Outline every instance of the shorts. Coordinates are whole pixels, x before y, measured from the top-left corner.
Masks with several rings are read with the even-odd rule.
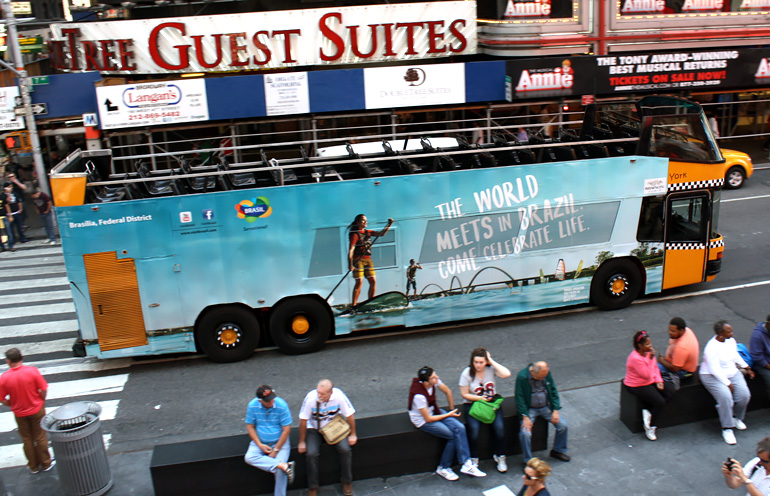
[[[373,277],[376,275],[373,263],[371,259],[362,259],[357,261],[354,265],[353,275],[355,279],[361,279],[365,276],[366,278]]]
[[[409,290],[411,286],[416,292],[417,287],[416,286],[416,280],[407,280],[406,289],[407,293]]]

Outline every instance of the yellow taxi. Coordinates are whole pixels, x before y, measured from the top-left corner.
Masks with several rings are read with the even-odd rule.
[[[730,149],[721,148],[721,152],[725,160],[724,168],[725,176],[724,188],[729,189],[734,189],[739,188],[743,185],[744,181],[752,175],[753,171],[753,166],[752,159],[746,153]]]

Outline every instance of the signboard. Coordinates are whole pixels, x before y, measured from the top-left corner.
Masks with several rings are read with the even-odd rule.
[[[32,110],[33,115],[43,115],[48,113],[47,107],[47,103],[34,103],[29,106]],[[15,106],[14,109],[14,114],[18,116],[23,116],[26,112],[24,106]]]
[[[82,114],[83,122],[84,126],[89,127],[94,127],[98,126],[98,121],[97,114],[93,113],[84,113],[86,114]]]
[[[266,105],[266,111],[268,116],[310,113],[308,77],[306,72],[265,75],[263,79]]]
[[[15,115],[13,110],[16,106],[16,98],[19,98],[19,88],[15,86],[11,87],[0,87],[0,130],[13,130],[24,129],[24,119]]]
[[[181,80],[98,87],[96,91],[101,129],[106,129],[180,123],[185,122],[204,121],[209,119],[207,99],[204,80]]]
[[[443,1],[406,4],[392,4],[289,11],[277,11],[161,19],[52,24],[51,58],[55,68],[70,72],[98,71],[104,74],[186,73],[235,71],[321,65],[334,65],[415,60],[474,54],[477,48],[476,1]]]
[[[465,64],[444,64],[364,68],[365,100],[367,109],[384,108],[390,108],[461,103],[465,103]]]
[[[770,8],[770,0],[621,0],[619,14],[624,18],[647,18],[651,15],[677,17],[696,14],[721,15],[728,16],[737,13],[766,13]]]
[[[11,3],[12,13],[15,15],[28,15],[32,14],[31,2],[25,1],[15,1]]]
[[[770,83],[770,49],[747,49],[705,50],[670,52],[640,52],[607,56],[591,56],[560,58],[521,59],[507,62],[507,74],[511,79],[512,99],[559,96],[610,94],[630,92],[660,92],[699,89],[711,89],[753,87]]]
[[[47,76],[31,76],[29,79],[32,85],[40,85],[49,84],[49,77]]]

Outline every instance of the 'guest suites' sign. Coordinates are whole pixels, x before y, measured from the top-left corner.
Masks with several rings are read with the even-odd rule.
[[[443,1],[426,3],[394,4],[288,11],[278,11],[162,19],[58,24],[51,24],[53,37],[49,48],[56,68],[70,72],[97,71],[106,74],[130,74],[215,72],[390,61],[415,60],[476,53],[477,44],[476,1]]]

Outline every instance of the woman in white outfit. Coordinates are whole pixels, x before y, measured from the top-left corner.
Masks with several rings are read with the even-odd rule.
[[[727,444],[736,445],[736,439],[732,428],[745,431],[746,427],[743,421],[751,395],[746,383],[743,372],[754,378],[754,373],[738,353],[737,344],[733,336],[732,326],[724,321],[718,321],[714,326],[715,336],[709,340],[704,349],[702,362],[699,371],[700,381],[716,400],[716,407],[721,422],[723,438]]]

